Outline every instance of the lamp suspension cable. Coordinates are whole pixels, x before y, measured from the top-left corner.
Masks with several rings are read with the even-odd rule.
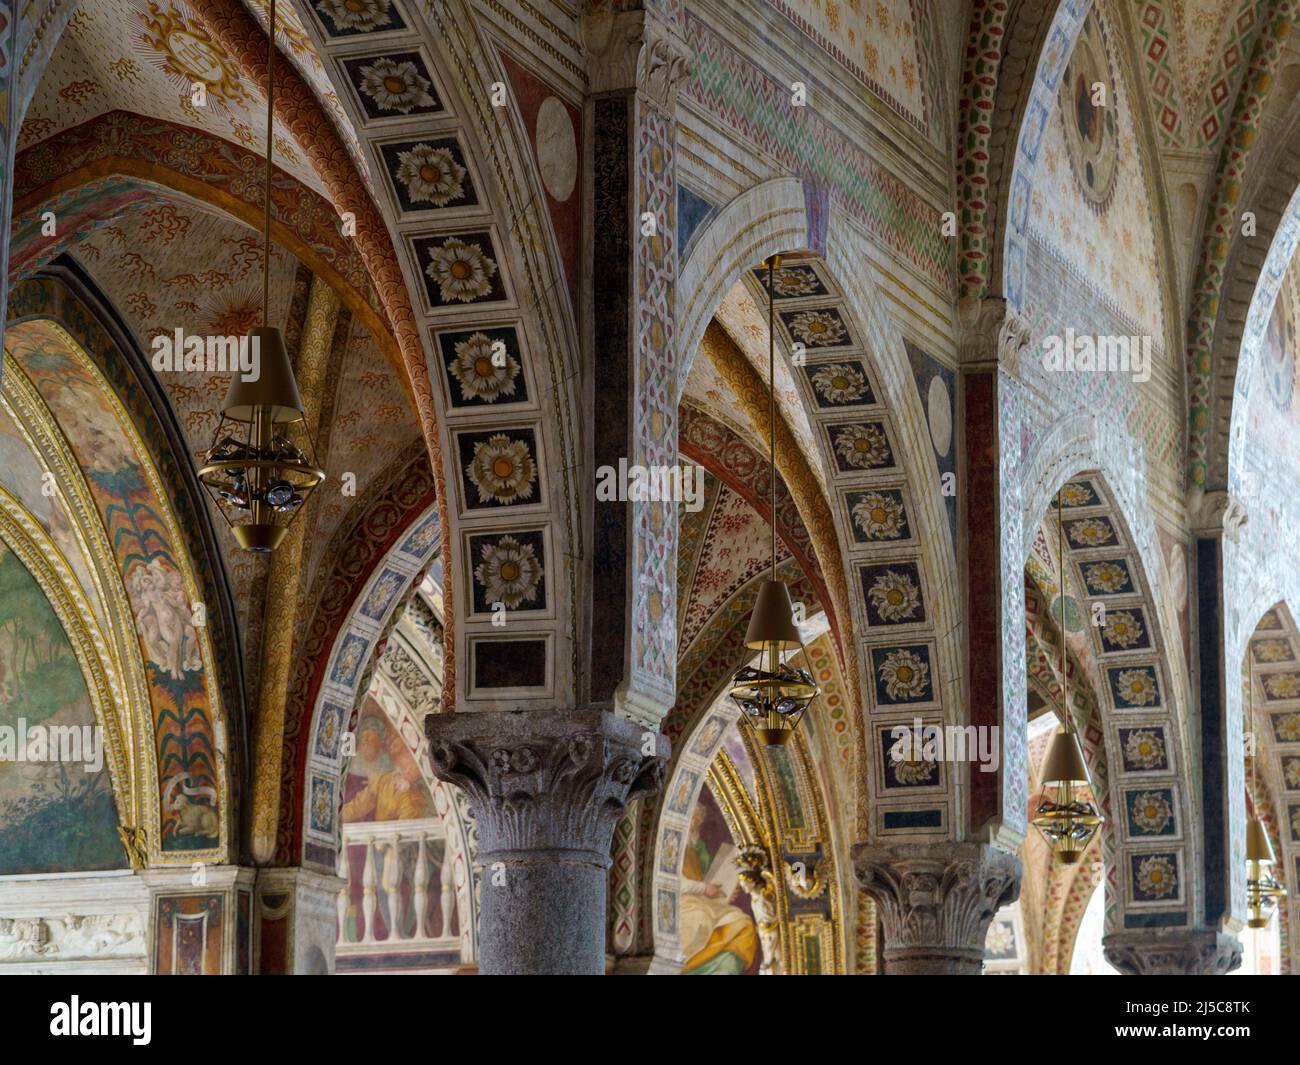
[[[1066,598],[1065,594],[1066,564],[1064,541],[1063,496],[1063,485],[1057,491],[1058,541],[1058,564],[1060,568],[1060,586],[1059,591],[1060,613],[1060,674],[1062,690],[1063,727],[1068,734],[1073,734],[1074,730],[1073,716],[1070,709],[1066,649]]]
[[[771,579],[776,581],[776,466],[775,443],[775,342],[774,313],[775,285],[774,278],[778,257],[774,255],[768,258],[769,350],[769,425],[771,536]]]
[[[269,0],[268,20],[266,149],[263,232],[263,291],[262,324],[265,328],[269,324],[271,220],[271,204],[273,169],[274,81],[274,71],[276,16],[276,0]]]

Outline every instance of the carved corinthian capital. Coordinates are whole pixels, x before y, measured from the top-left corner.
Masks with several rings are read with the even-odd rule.
[[[1241,530],[1248,521],[1248,513],[1244,504],[1238,497],[1224,490],[1205,491],[1195,490],[1189,500],[1189,510],[1193,529],[1201,536],[1223,536],[1235,543],[1238,542]]]
[[[1018,898],[1021,869],[1017,857],[983,843],[943,843],[884,846],[862,845],[854,849],[854,866],[858,884],[874,901],[883,924],[885,969],[888,974],[980,974],[987,927],[998,909]]]
[[[1111,965],[1125,975],[1224,975],[1239,967],[1242,959],[1242,946],[1236,938],[1225,933],[1211,930],[1182,930],[1173,932],[1124,932],[1106,936],[1103,941],[1104,953]]]
[[[968,298],[959,303],[958,314],[961,330],[960,350],[962,363],[975,366],[996,364],[1012,375],[1018,375],[1020,358],[1030,343],[1031,333],[1028,324],[1018,315],[1009,309],[1005,300],[997,298],[976,299]]]
[[[584,16],[583,33],[587,50],[590,91],[596,93],[635,88],[670,116],[675,111],[677,90],[692,71],[691,52],[681,34],[652,10],[619,11],[604,7],[589,12]]]
[[[585,851],[607,864],[613,825],[631,800],[661,787],[669,743],[663,736],[599,710],[546,711],[434,714],[425,717],[431,765],[438,778],[455,784],[468,794],[478,828],[481,861],[525,851]]]

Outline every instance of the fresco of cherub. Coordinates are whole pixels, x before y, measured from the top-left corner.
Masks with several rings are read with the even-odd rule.
[[[135,611],[135,619],[150,661],[174,680],[180,680],[185,672],[199,670],[202,666],[198,635],[194,625],[181,573],[163,557],[157,557],[146,565],[138,565],[127,578]]]

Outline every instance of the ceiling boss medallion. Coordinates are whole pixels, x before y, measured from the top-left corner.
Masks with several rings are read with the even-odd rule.
[[[1118,167],[1118,152],[1116,80],[1111,70],[1104,29],[1095,12],[1091,11],[1087,17],[1060,84],[1059,99],[1065,130],[1066,151],[1078,188],[1091,210],[1099,215],[1107,211],[1114,192]]]
[[[252,96],[242,83],[236,63],[221,51],[202,26],[188,20],[180,10],[169,4],[164,8],[156,3],[150,3],[148,15],[140,14],[146,29],[138,36],[138,43],[151,62],[171,77],[184,97],[189,98],[197,84],[201,83],[208,98],[224,108],[233,108],[252,103]]]

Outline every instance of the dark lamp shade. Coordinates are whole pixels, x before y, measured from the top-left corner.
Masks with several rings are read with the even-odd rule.
[[[1044,785],[1069,783],[1078,784],[1091,784],[1081,748],[1076,734],[1058,731],[1052,738],[1044,766],[1042,780]]]
[[[746,647],[755,650],[762,650],[774,643],[783,651],[798,649],[801,645],[798,631],[793,619],[793,609],[787,586],[783,581],[768,579],[762,583],[754,606],[746,636]]]
[[[257,354],[258,378],[254,381],[247,381],[238,373],[232,381],[222,409],[225,415],[235,421],[250,422],[254,420],[256,408],[270,408],[273,423],[295,422],[303,416],[304,408],[280,330],[273,326],[259,326],[249,331],[248,344]]]
[[[1246,846],[1246,861],[1251,861],[1271,863],[1275,862],[1275,855],[1266,830],[1262,822],[1256,818],[1252,818],[1248,823]]]

